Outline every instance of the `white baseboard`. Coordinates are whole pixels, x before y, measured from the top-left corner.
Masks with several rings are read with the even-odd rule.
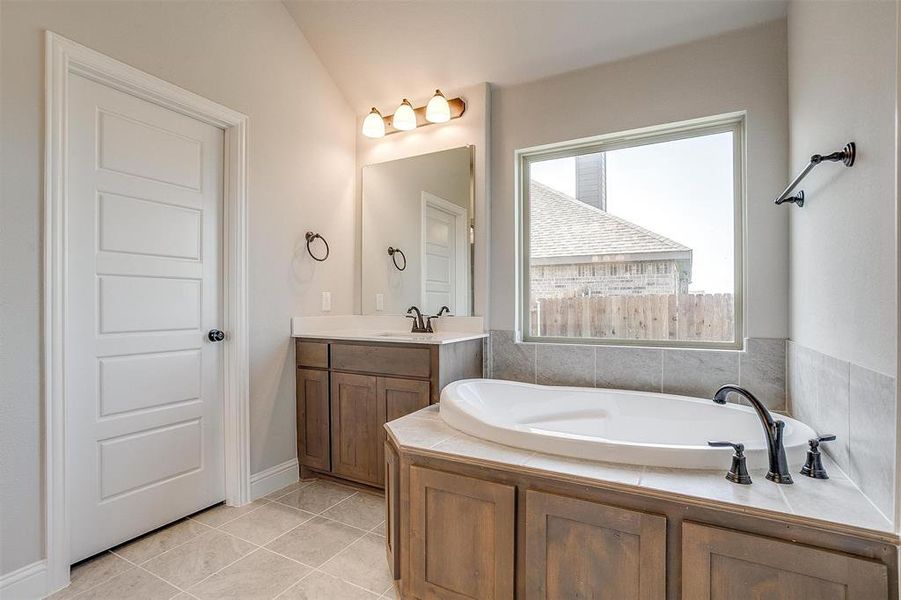
[[[254,500],[273,492],[298,481],[299,479],[299,467],[298,460],[295,458],[251,475],[251,498]]]
[[[38,600],[48,595],[47,584],[47,567],[46,560],[41,560],[20,568],[8,574],[0,575],[0,600]]]

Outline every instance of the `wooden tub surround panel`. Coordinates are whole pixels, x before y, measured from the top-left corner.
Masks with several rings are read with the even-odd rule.
[[[642,488],[637,482],[627,483],[593,474],[616,470],[595,471],[585,462],[578,466],[580,474],[552,470],[556,457],[526,453],[520,458],[508,448],[482,442],[458,432],[453,437],[461,443],[430,443],[423,431],[409,433],[416,423],[427,423],[437,440],[445,436],[438,412],[432,407],[387,426],[389,434],[385,449],[388,476],[386,552],[404,600],[520,598],[550,600],[569,598],[656,600],[885,600],[898,598],[898,535],[891,533],[702,497]],[[488,447],[496,448],[490,460]],[[757,485],[777,485],[761,480]]]

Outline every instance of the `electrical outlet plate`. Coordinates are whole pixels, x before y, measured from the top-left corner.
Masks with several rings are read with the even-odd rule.
[[[322,293],[322,311],[326,312],[331,311],[331,296],[330,292],[324,291]]]

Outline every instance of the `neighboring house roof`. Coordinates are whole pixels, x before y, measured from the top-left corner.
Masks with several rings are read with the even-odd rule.
[[[567,257],[582,257],[577,262],[585,262],[593,257],[608,255],[641,254],[656,258],[691,259],[691,249],[672,240],[607,212],[586,204],[564,193],[533,180],[530,187],[529,204],[532,224],[540,225],[530,230],[530,259],[549,259]],[[563,262],[558,260],[546,262]]]

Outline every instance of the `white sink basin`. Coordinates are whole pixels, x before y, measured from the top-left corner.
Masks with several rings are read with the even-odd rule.
[[[375,337],[390,339],[404,340],[408,340],[430,339],[431,334],[418,334],[394,332],[383,332],[375,335]]]

